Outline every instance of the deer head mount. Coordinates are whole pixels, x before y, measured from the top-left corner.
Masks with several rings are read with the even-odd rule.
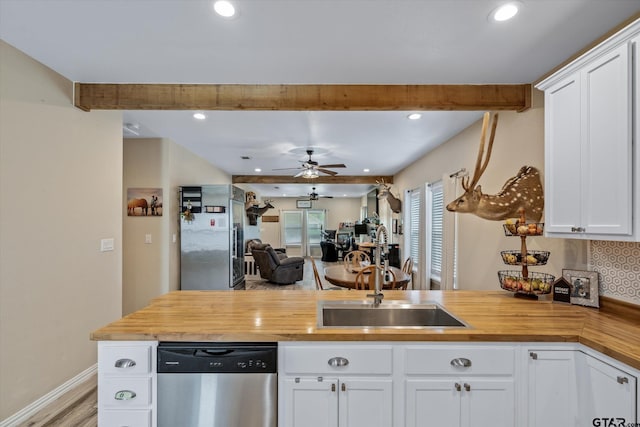
[[[390,191],[391,187],[390,185],[385,183],[383,178],[381,181],[375,181],[378,185],[379,189],[378,199],[386,199],[391,209],[395,213],[400,213],[402,204],[401,200],[394,196]]]
[[[249,220],[249,225],[257,225],[257,218],[261,216],[269,209],[274,208],[270,200],[265,200],[265,206],[259,208],[259,204],[249,206],[245,208],[246,213]]]
[[[446,209],[452,212],[471,213],[484,219],[496,221],[519,217],[519,210],[523,208],[527,219],[536,222],[541,221],[544,204],[543,189],[539,172],[536,168],[529,166],[522,166],[517,175],[509,179],[503,186],[500,192],[494,195],[482,194],[481,185],[477,185],[489,162],[493,145],[499,114],[495,114],[493,118],[487,151],[485,157],[485,140],[490,114],[485,112],[482,127],[480,145],[473,176],[472,178],[466,177],[462,178],[462,186],[465,193],[455,200],[447,205]]]

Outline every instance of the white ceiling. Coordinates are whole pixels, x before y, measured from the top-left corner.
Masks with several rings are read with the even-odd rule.
[[[640,13],[640,0],[521,0],[522,10],[512,21],[497,23],[488,21],[488,14],[503,0],[235,0],[239,15],[231,20],[214,15],[210,0],[0,0],[0,38],[73,81],[130,83],[351,84],[489,84],[530,83],[632,15]],[[139,137],[167,137],[195,152],[230,174],[254,174],[254,168],[261,167],[264,174],[284,174],[274,168],[297,167],[306,157],[305,148],[315,148],[319,163],[344,163],[349,167],[336,170],[342,175],[363,175],[365,166],[375,175],[392,175],[477,120],[480,112],[427,112],[419,122],[406,120],[407,112],[328,112],[208,111],[206,121],[196,122],[189,111],[126,111],[123,122],[139,125]],[[298,195],[310,193],[312,182],[302,188],[270,185],[256,188],[263,196]],[[363,194],[368,186],[357,187],[316,185],[318,193],[338,196]]]

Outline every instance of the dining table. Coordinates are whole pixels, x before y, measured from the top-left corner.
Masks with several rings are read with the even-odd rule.
[[[331,284],[342,287],[351,289],[355,288],[355,280],[358,272],[351,269],[347,269],[344,264],[337,265],[325,267],[324,271],[325,279]],[[395,274],[396,280],[396,288],[403,288],[409,283],[411,276],[403,271],[399,268],[390,266],[389,269]],[[383,287],[383,289],[390,289],[392,288],[388,285]]]

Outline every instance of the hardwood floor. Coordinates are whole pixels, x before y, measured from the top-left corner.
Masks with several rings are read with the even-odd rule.
[[[97,376],[95,375],[88,380],[50,404],[23,423],[19,424],[20,427],[51,427],[55,426],[66,427],[97,427]]]
[[[94,375],[92,378],[64,395],[17,427],[97,427],[97,379]],[[303,280],[291,285],[279,285],[268,283],[265,279],[255,278],[247,279],[246,290],[261,289],[281,290],[290,289],[315,289],[316,285],[310,260],[305,259]],[[330,262],[315,261],[321,276],[324,267],[337,264]]]

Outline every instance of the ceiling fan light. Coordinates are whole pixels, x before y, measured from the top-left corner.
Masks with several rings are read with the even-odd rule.
[[[313,169],[308,169],[302,174],[302,178],[308,179],[312,179],[320,177],[317,171]]]

